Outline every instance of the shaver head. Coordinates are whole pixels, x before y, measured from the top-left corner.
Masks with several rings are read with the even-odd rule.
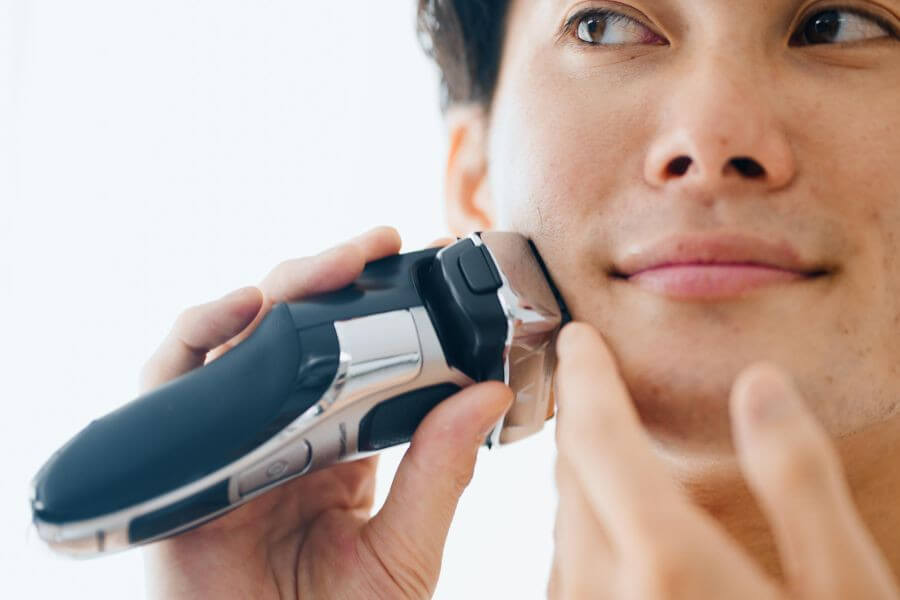
[[[556,363],[555,338],[562,326],[570,319],[566,306],[554,284],[534,244],[520,233],[491,231],[471,234],[469,238],[477,246],[482,246],[493,261],[502,283],[496,291],[507,321],[507,332],[503,353],[504,382],[514,391],[514,402],[503,418],[492,431],[488,441],[489,445],[514,442],[541,430],[545,422],[555,414],[555,406],[552,395],[552,378]]]

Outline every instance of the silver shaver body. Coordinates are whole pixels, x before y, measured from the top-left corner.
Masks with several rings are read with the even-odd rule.
[[[41,538],[57,551],[86,556],[119,550],[167,537],[204,523],[289,480],[339,462],[360,458],[408,441],[420,421],[436,405],[465,386],[493,379],[507,383],[515,394],[515,402],[486,438],[485,445],[505,444],[538,432],[554,412],[551,394],[555,335],[569,316],[533,244],[521,234],[502,232],[475,233],[446,247],[393,256],[370,263],[356,282],[341,290],[275,306],[248,339],[218,359],[163,385],[88,425],[49,459],[33,480],[31,502],[34,522]]]

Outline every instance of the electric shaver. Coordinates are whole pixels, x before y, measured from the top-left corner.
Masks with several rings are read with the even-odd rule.
[[[215,360],[162,385],[88,425],[48,460],[32,481],[31,508],[38,535],[55,550],[75,555],[92,555],[119,550],[167,537],[204,523],[289,480],[336,463],[363,457],[409,441],[418,424],[433,407],[465,386],[490,379],[505,382],[514,390],[515,401],[483,441],[489,448],[535,434],[554,413],[551,390],[556,333],[569,318],[563,300],[555,288],[533,243],[517,232],[474,233],[447,246],[391,256],[369,263],[355,282],[340,290],[274,306],[248,338]]]

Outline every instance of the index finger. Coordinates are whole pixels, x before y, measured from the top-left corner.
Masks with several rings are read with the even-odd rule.
[[[313,294],[335,290],[351,283],[362,271],[367,262],[396,253],[400,247],[400,236],[394,228],[381,225],[317,255],[284,261],[267,275],[251,297],[247,289],[239,290],[241,294],[228,296],[221,300],[192,308],[183,312],[164,341],[142,369],[139,383],[142,390],[149,389],[208,362],[215,360],[248,337],[276,303],[298,299]]]
[[[297,300],[307,295],[338,289],[352,282],[362,271],[366,263],[397,253],[401,245],[400,237],[395,228],[382,226],[370,230],[318,255],[287,260],[275,267],[262,281],[259,286],[266,297],[267,303],[266,307],[279,302]]]
[[[263,304],[254,320],[236,336],[213,350],[208,357],[208,361],[215,360],[248,337],[268,313],[272,306],[280,302],[296,301],[306,296],[337,290],[353,282],[361,273],[367,263],[397,253],[401,245],[401,239],[396,229],[386,226],[379,226],[317,255],[286,260],[278,265],[264,277],[258,287],[263,293]]]
[[[557,339],[558,451],[567,458],[592,507],[611,535],[616,545],[623,546],[653,538],[661,530],[681,521],[691,513],[688,500],[667,473],[654,452],[649,438],[642,425],[611,353],[596,330],[585,323],[572,322],[563,328]]]

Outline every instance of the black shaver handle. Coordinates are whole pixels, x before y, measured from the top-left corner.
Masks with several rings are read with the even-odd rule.
[[[195,482],[234,462],[266,441],[318,401],[334,380],[341,353],[333,322],[386,312],[425,306],[450,363],[475,380],[503,379],[502,354],[506,323],[494,292],[499,284],[496,270],[483,250],[464,239],[436,258],[439,248],[393,256],[370,263],[356,282],[338,291],[275,306],[246,340],[210,364],[174,379],[92,423],[56,452],[35,477],[34,516],[46,523],[65,523],[97,518],[138,505]],[[438,385],[412,391],[379,404],[360,423],[360,450],[374,450],[405,442],[432,406],[459,389],[452,385]],[[198,490],[192,496],[134,520],[129,527],[130,541],[139,541],[229,507],[228,480]]]
[[[211,473],[236,459],[275,433],[281,414],[300,411],[316,402],[333,377],[337,364],[337,344],[333,329],[326,326],[310,328],[299,335],[286,304],[278,304],[245,341],[215,361],[164,384],[115,411],[89,424],[49,461],[37,478],[36,496],[40,503],[39,517],[46,521],[63,522],[90,518],[120,510],[178,488]],[[298,382],[301,371],[306,377]]]

